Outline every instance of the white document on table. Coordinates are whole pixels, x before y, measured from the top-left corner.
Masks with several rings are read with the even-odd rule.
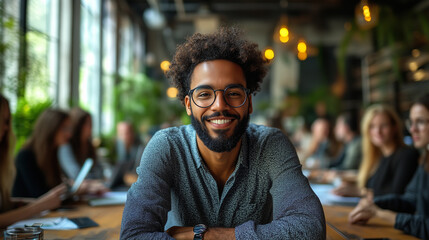
[[[51,218],[39,218],[23,220],[15,223],[9,226],[8,228],[23,227],[31,226],[34,224],[41,224],[41,228],[45,230],[65,230],[78,229],[78,226],[73,222],[67,218],[63,217],[55,217]]]

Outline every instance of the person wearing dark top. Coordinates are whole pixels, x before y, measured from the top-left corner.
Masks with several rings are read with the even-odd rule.
[[[30,149],[22,149],[17,155],[15,163],[18,170],[15,180],[13,191],[13,196],[26,197],[37,197],[42,195],[51,189],[51,188],[47,183],[45,179],[43,171],[39,167],[36,160],[35,153]]]
[[[21,220],[33,217],[43,211],[58,208],[61,203],[61,195],[66,192],[66,187],[63,183],[59,185],[40,197],[32,199],[26,198],[25,201],[23,199],[11,198],[12,185],[14,180],[15,172],[15,168],[12,155],[15,141],[12,126],[12,117],[9,106],[8,100],[0,93],[0,229],[6,228],[9,225]]]
[[[429,239],[429,145],[429,93],[420,98],[412,105],[409,118],[407,125],[412,136],[414,146],[422,150],[422,154],[420,160],[420,164],[412,180],[407,187],[404,194],[391,194],[380,196],[373,198],[370,196],[361,200],[355,209],[349,215],[349,222],[355,224],[365,224],[370,219],[375,216],[383,218],[395,228],[401,230],[406,234],[410,234],[423,239]]]
[[[417,167],[419,154],[416,150],[406,147],[403,141],[403,133],[402,123],[396,112],[388,106],[378,104],[369,107],[365,112],[362,122],[361,132],[362,134],[362,147],[363,159],[357,175],[356,183],[349,181],[345,181],[338,187],[332,193],[342,196],[349,196],[364,197],[369,190],[376,196],[389,193],[396,193],[400,194],[404,192],[407,185],[410,181]]]
[[[243,34],[238,28],[222,28],[211,34],[194,34],[178,47],[167,75],[179,92],[178,96],[191,119],[191,125],[167,128],[156,133],[147,144],[137,171],[138,179],[129,189],[122,219],[120,239],[245,239],[326,239],[326,224],[322,206],[302,173],[302,169],[293,146],[285,135],[278,129],[249,123],[252,106],[252,95],[258,91],[266,72],[265,62],[255,43],[250,42],[243,38]]]
[[[41,114],[37,120],[32,134],[24,146],[19,152],[16,158],[16,175],[12,193],[13,197],[38,197],[44,194],[56,186],[62,183],[60,166],[57,156],[58,147],[62,144],[66,143],[71,136],[69,115],[64,111],[56,109],[47,109]]]
[[[407,185],[412,178],[416,170],[418,165],[418,161],[419,153],[416,149],[409,147],[404,146],[395,151],[394,153],[388,156],[383,156],[380,161],[379,165],[376,171],[368,180],[366,184],[366,188],[373,190],[374,196],[384,195],[390,193],[399,194],[403,193]]]

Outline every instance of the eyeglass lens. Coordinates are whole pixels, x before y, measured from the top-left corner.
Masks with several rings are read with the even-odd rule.
[[[417,119],[414,121],[410,120],[412,119],[407,119],[405,123],[406,126],[409,131],[413,125],[414,126],[419,129],[421,129],[425,128],[426,124],[428,124],[429,123],[429,119]]]
[[[232,107],[239,107],[245,103],[247,97],[245,89],[240,87],[230,87],[223,90],[214,90],[210,88],[202,87],[201,88],[197,88],[193,90],[192,96],[194,103],[200,107],[207,107],[213,104],[216,98],[216,91],[222,91],[224,98],[228,105]]]

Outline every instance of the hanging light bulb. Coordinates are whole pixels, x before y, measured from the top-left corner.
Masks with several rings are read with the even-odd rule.
[[[301,40],[298,44],[297,47],[298,52],[306,52],[307,50],[307,46],[305,42]]]
[[[285,43],[289,41],[289,31],[287,27],[286,26],[282,26],[279,31],[279,40],[283,43]]]
[[[362,8],[365,21],[370,22],[371,20],[371,14],[370,9],[368,5],[364,5]]]
[[[287,27],[286,26],[282,26],[279,31],[280,36],[285,37],[289,35],[289,31]]]
[[[271,60],[273,59],[275,55],[273,50],[271,48],[267,48],[264,52],[264,56],[267,60]]]
[[[298,52],[297,56],[299,60],[304,61],[307,57],[307,53],[305,52]]]
[[[166,61],[162,61],[160,65],[160,67],[164,72],[169,70],[170,65],[171,63],[169,61],[165,60]]]
[[[357,25],[362,29],[369,29],[377,25],[378,21],[378,17],[379,11],[378,5],[369,2],[369,0],[361,0],[359,4],[356,6],[355,11],[355,17]]]

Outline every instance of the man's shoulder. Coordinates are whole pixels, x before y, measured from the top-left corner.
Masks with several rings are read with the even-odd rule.
[[[192,126],[190,125],[184,125],[180,126],[176,126],[162,129],[157,131],[153,136],[154,137],[180,137],[189,138],[194,132],[194,130]]]
[[[259,125],[251,123],[247,129],[246,133],[250,137],[248,138],[262,139],[270,137],[276,135],[283,135],[283,133],[277,128],[275,128],[263,125]]]
[[[191,125],[181,125],[183,126],[171,127],[159,130],[155,133],[151,139],[152,144],[160,145],[165,146],[165,144],[179,146],[185,144],[185,145],[190,144],[192,143],[194,138],[195,138],[195,131]]]

